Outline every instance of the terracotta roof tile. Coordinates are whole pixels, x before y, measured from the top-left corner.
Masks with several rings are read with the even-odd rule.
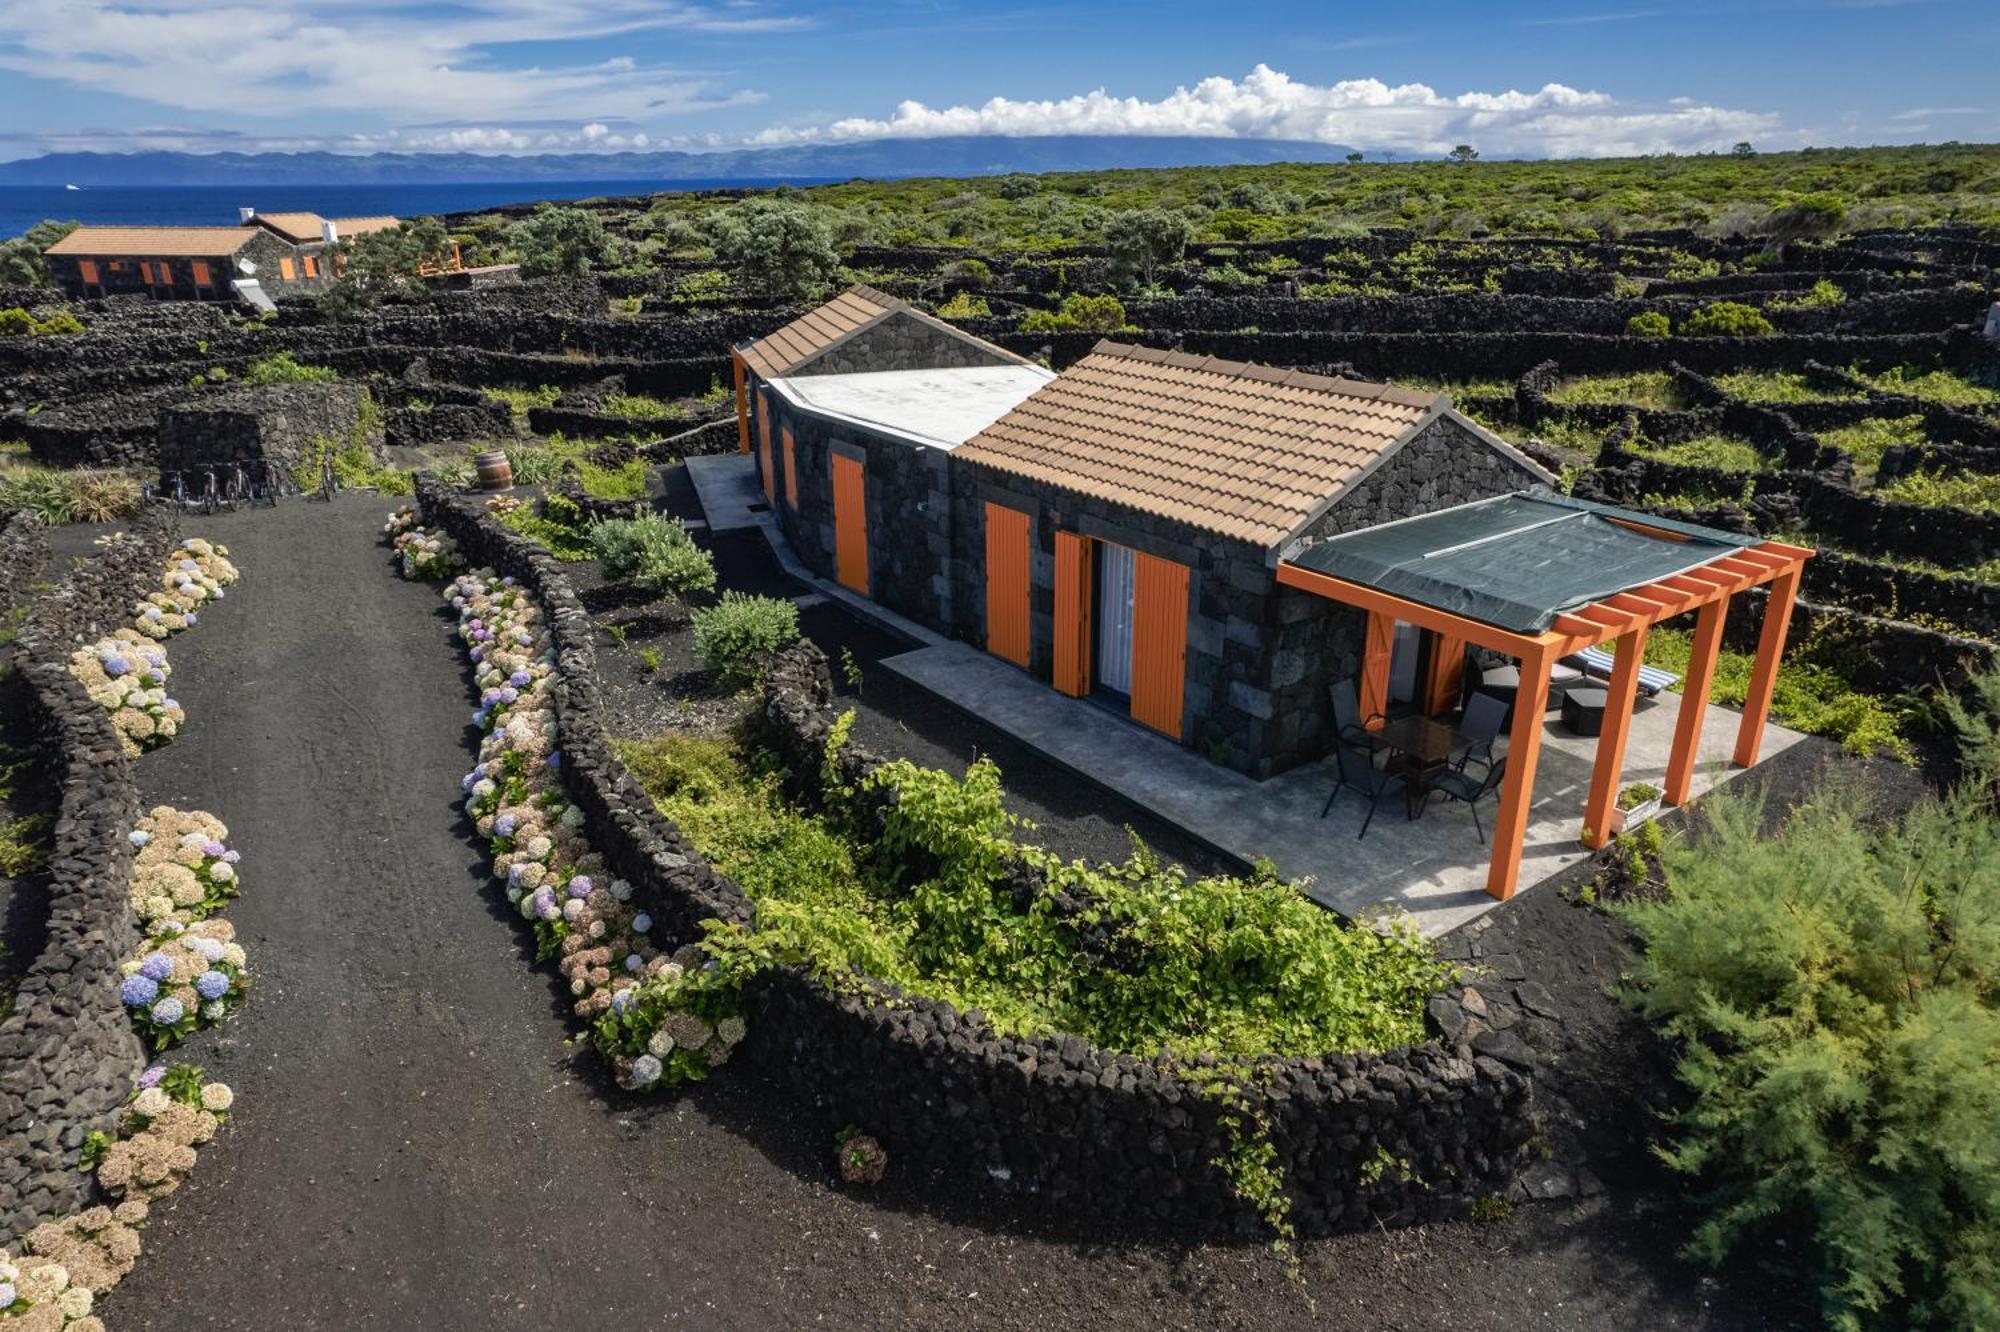
[[[112,257],[225,257],[235,254],[251,237],[237,227],[150,227],[93,225],[80,227],[48,248],[47,254]]]
[[[995,355],[1011,363],[1026,364],[1020,357],[983,341],[878,290],[858,284],[771,333],[738,349],[749,369],[764,379],[781,378],[799,371],[812,359],[886,317],[898,314],[937,326],[955,337],[987,346]]]
[[[1431,412],[1439,396],[1400,388],[1107,341],[957,451],[955,457],[1258,544],[1275,546]]]

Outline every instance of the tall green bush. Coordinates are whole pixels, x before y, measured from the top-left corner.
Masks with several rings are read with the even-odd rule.
[[[588,535],[603,574],[610,579],[632,578],[656,591],[683,594],[712,590],[717,578],[711,555],[696,544],[684,526],[676,520],[652,513],[635,518],[603,521],[592,525]]]
[[[740,683],[754,678],[758,657],[798,639],[797,608],[791,601],[729,591],[714,605],[692,613],[694,647],[705,663],[729,681]]]
[[[1644,948],[1626,998],[1674,1039],[1687,1104],[1668,1119],[1672,1137],[1661,1158],[1690,1181],[1703,1213],[1688,1250],[1709,1263],[1744,1250],[1798,1272],[1814,1289],[1828,1324],[1836,1329],[2000,1327],[2000,932],[2000,826],[1969,797],[1924,805],[1889,827],[1870,827],[1859,794],[1834,787],[1794,811],[1774,837],[1761,838],[1762,808],[1740,797],[1709,800],[1706,837],[1665,851],[1666,899],[1622,907]]]
[[[1776,328],[1760,310],[1740,302],[1722,301],[1701,308],[1682,321],[1681,334],[1688,337],[1747,337],[1770,336],[1776,333]]]

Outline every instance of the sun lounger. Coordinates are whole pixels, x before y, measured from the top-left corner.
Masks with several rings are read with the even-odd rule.
[[[1565,659],[1579,667],[1588,675],[1607,680],[1611,677],[1615,661],[1614,654],[1593,646]],[[1655,695],[1677,683],[1680,677],[1676,674],[1657,667],[1642,665],[1639,670],[1637,687],[1640,692],[1650,697]]]

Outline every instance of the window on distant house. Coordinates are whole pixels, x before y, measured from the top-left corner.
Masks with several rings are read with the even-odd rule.
[[[150,261],[142,261],[139,266],[139,270],[143,281],[148,285],[152,285],[154,281],[152,267]]]
[[[195,285],[199,287],[209,287],[212,282],[209,265],[203,261],[192,261],[192,268]]]
[[[319,276],[316,256],[311,255],[304,255],[302,261],[305,278],[315,278]]]
[[[169,261],[155,261],[153,281],[158,285],[169,286],[173,283],[172,267]]]
[[[79,260],[79,270],[82,281],[87,284],[97,284],[101,280],[96,263],[91,260]]]
[[[279,270],[281,279],[289,281],[296,279],[296,270],[294,260],[290,257],[282,257],[279,262]]]

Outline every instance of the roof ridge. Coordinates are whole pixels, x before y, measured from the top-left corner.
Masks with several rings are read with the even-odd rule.
[[[1370,401],[1386,401],[1413,408],[1430,408],[1447,395],[1404,387],[1389,381],[1380,382],[1325,375],[1295,367],[1285,367],[1131,343],[1120,343],[1107,338],[1099,340],[1087,355],[1167,365],[1221,375],[1225,377],[1332,394]]]

